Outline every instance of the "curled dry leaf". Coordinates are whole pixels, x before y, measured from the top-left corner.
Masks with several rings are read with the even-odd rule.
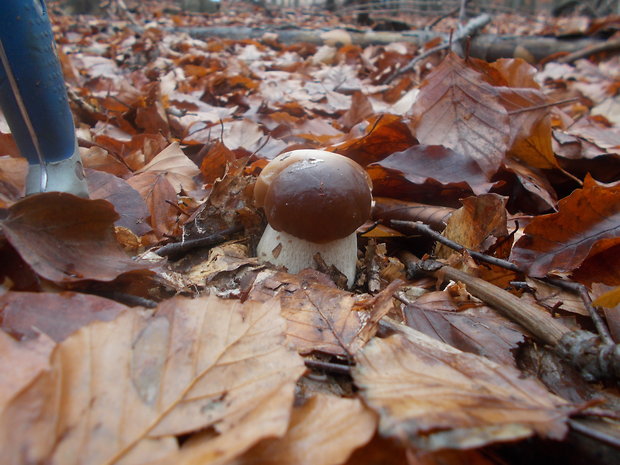
[[[608,250],[620,243],[620,186],[610,186],[600,185],[588,175],[582,189],[575,190],[572,194],[559,202],[557,213],[535,217],[524,229],[524,236],[515,244],[511,256],[511,260],[533,277],[541,277],[552,271],[570,272],[580,266],[588,257]]]
[[[32,195],[18,202],[9,208],[7,217],[0,220],[4,233],[11,244],[37,274],[51,281],[70,282],[90,279],[104,281],[111,281],[121,274],[129,271],[150,268],[147,264],[133,260],[126,255],[114,238],[113,226],[118,216],[110,202],[102,200],[88,200],[64,193],[52,192]]]
[[[260,417],[265,423],[253,423],[246,447],[266,436],[285,433],[292,404],[295,382],[304,370],[302,359],[284,345],[284,321],[279,315],[279,303],[234,302],[207,297],[196,299],[174,298],[160,305],[153,316],[134,311],[124,313],[113,321],[95,323],[81,329],[58,345],[43,373],[4,409],[0,424],[12,426],[0,439],[4,463],[95,464],[140,463],[177,452],[175,435],[210,427],[216,432],[215,439],[234,432],[266,404],[270,410]]]
[[[471,250],[485,253],[496,244],[498,240],[504,238],[508,235],[507,224],[506,199],[494,194],[487,194],[476,197],[471,197],[461,200],[463,207],[455,211],[449,218],[443,235],[449,239]],[[436,249],[436,253],[439,258],[447,258],[456,251],[440,243]]]
[[[263,441],[249,451],[242,457],[230,465],[337,465],[343,463],[355,449],[363,445],[372,438],[376,428],[376,415],[371,411],[358,399],[348,399],[324,395],[317,395],[293,411],[287,433],[282,438]]]
[[[382,435],[397,438],[418,448],[429,450],[474,448],[494,442],[516,440],[537,433],[543,436],[559,439],[566,433],[566,414],[559,409],[565,402],[551,395],[533,379],[523,379],[521,373],[513,368],[499,365],[482,357],[462,352],[408,328],[406,334],[395,334],[385,339],[374,338],[356,356],[357,363],[353,370],[353,377],[367,403],[380,413],[379,431]]]
[[[384,114],[371,117],[353,127],[344,142],[331,147],[329,150],[351,158],[361,165],[364,166],[382,159],[391,153],[402,151],[418,142],[404,121],[400,116],[389,114]]]
[[[483,80],[482,75],[455,54],[451,52],[447,57],[427,78],[422,85],[417,101],[414,105],[415,135],[421,144],[434,145],[443,145],[463,154],[480,165],[488,180],[499,169],[508,146],[510,131],[508,113],[500,101],[498,90]]]

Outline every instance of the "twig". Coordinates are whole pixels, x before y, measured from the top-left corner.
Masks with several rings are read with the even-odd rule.
[[[494,257],[478,252],[469,249],[449,239],[422,223],[398,220],[392,220],[391,223],[395,225],[408,227],[429,237],[441,243],[454,250],[461,252],[465,251],[475,259],[513,271],[518,272],[522,272],[516,265],[508,261]]]
[[[620,439],[610,434],[591,428],[584,424],[579,420],[569,419],[568,422],[571,428],[576,431],[591,438],[595,439],[599,441],[620,449]]]
[[[164,245],[154,252],[159,255],[168,257],[185,253],[195,248],[212,246],[224,242],[230,236],[236,233],[243,231],[243,226],[239,225],[232,227],[205,237],[169,244]]]
[[[485,26],[491,21],[491,17],[487,14],[482,14],[470,20],[464,27],[459,30],[453,39],[454,42],[459,42]],[[439,51],[446,49],[450,47],[450,41],[445,41],[441,44],[428,50],[422,54],[414,58],[406,65],[402,68],[398,70],[386,79],[385,83],[389,84],[397,77],[406,72],[411,70],[418,62]]]
[[[620,50],[620,39],[615,39],[617,40],[606,41],[602,43],[587,47],[582,50],[577,51],[561,57],[556,60],[559,63],[571,63],[579,59],[588,57],[589,56],[598,53],[610,51],[616,51]]]
[[[519,267],[511,262],[471,250],[443,236],[429,227],[422,223],[397,220],[392,220],[392,224],[403,226],[407,226],[459,252],[467,251],[467,253],[475,259],[519,273],[526,274]],[[586,309],[587,309],[601,339],[604,344],[612,344],[614,343],[607,327],[599,314],[593,306],[587,290],[582,284],[570,282],[554,278],[546,277],[544,280],[555,286],[567,289],[578,294],[583,301]]]
[[[347,365],[310,359],[305,359],[304,362],[305,366],[313,370],[319,370],[330,373],[349,376],[351,375],[351,366]]]
[[[553,347],[560,356],[578,369],[587,381],[606,379],[620,380],[620,345],[601,344],[601,339],[591,332],[579,330],[573,331],[561,322],[527,302],[508,292],[484,280],[434,260],[421,261],[410,252],[401,252],[400,257],[406,266],[408,273],[423,272],[438,279],[462,282],[470,293],[491,306],[505,317],[519,324],[537,339]]]

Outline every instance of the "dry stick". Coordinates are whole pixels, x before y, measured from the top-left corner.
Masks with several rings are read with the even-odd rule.
[[[580,330],[572,330],[559,321],[530,304],[510,293],[488,282],[434,260],[421,261],[410,252],[402,252],[400,258],[406,265],[408,273],[422,271],[438,279],[448,279],[462,282],[471,294],[489,304],[500,313],[509,319],[518,323],[534,336],[554,348],[558,355],[580,371],[581,375],[588,381],[608,379],[616,381],[620,380],[620,344],[601,344],[600,338],[588,331]]]
[[[559,58],[556,61],[559,63],[571,63],[579,59],[587,57],[594,54],[603,52],[620,50],[620,39],[615,39],[617,40],[608,41],[588,47],[582,50],[578,51],[572,53]]]
[[[454,38],[454,42],[458,42],[461,41],[475,32],[475,31],[484,27],[491,21],[491,17],[487,14],[482,14],[472,19],[461,29],[457,32]],[[435,47],[412,59],[409,63],[386,79],[385,84],[390,84],[395,78],[412,69],[416,63],[439,51],[446,49],[450,47],[450,41],[445,41],[445,42]]]
[[[417,223],[398,220],[392,220],[392,224],[409,227],[451,248],[460,252],[465,251],[475,259],[519,273],[526,274],[518,266],[508,261],[471,250],[443,236],[422,223]],[[601,339],[604,344],[612,344],[614,343],[607,327],[598,313],[593,306],[587,290],[583,285],[552,278],[545,278],[546,281],[553,285],[567,289],[578,294],[584,302],[584,305],[587,309]]]
[[[161,256],[171,256],[187,252],[192,249],[200,247],[204,247],[216,245],[225,241],[230,235],[243,231],[243,226],[238,225],[204,237],[165,245],[154,252]]]
[[[316,370],[320,370],[325,372],[337,374],[351,376],[351,366],[337,363],[321,361],[322,360],[305,359],[304,362],[305,366],[311,369]]]
[[[420,261],[412,254],[408,252],[401,252],[401,257],[404,261],[408,269],[414,268],[437,277],[442,277],[455,281],[459,281],[465,284],[468,291],[473,295],[491,306],[508,318],[518,323],[537,338],[549,345],[556,346],[565,334],[572,330],[546,313],[542,312],[537,308],[514,295],[486,281],[454,268],[433,260]]]

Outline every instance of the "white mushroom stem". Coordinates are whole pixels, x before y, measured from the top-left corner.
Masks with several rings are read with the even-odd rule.
[[[273,265],[285,267],[289,273],[297,273],[306,268],[317,268],[313,256],[318,252],[327,265],[335,267],[346,276],[348,288],[352,286],[355,279],[357,256],[357,238],[355,232],[344,238],[322,244],[310,242],[296,237],[284,232],[277,231],[268,225],[259,242],[257,249],[258,258]]]

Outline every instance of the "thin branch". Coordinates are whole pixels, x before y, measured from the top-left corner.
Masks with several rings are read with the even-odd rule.
[[[313,370],[318,370],[330,373],[341,375],[351,376],[351,365],[340,364],[311,359],[305,359],[304,362],[305,366]]]
[[[456,43],[460,42],[464,39],[485,26],[491,21],[491,17],[487,14],[481,14],[471,20],[457,32],[454,38],[428,50],[421,55],[414,58],[406,65],[402,68],[398,70],[386,79],[385,83],[390,84],[394,79],[408,71],[412,70],[418,62],[439,51],[449,48],[452,41]]]
[[[154,251],[159,255],[168,257],[185,253],[195,248],[213,246],[221,243],[228,239],[233,234],[243,231],[243,226],[238,225],[204,237],[165,245]]]
[[[422,223],[397,220],[391,220],[392,224],[411,228],[441,243],[454,250],[461,252],[466,251],[472,258],[519,273],[524,274],[526,273],[516,265],[511,262],[471,250],[443,236],[426,225]],[[544,280],[555,286],[567,289],[578,294],[584,302],[584,306],[588,311],[590,316],[603,343],[610,345],[614,343],[607,327],[599,314],[593,306],[587,289],[579,283],[570,282],[554,278],[546,277]]]

